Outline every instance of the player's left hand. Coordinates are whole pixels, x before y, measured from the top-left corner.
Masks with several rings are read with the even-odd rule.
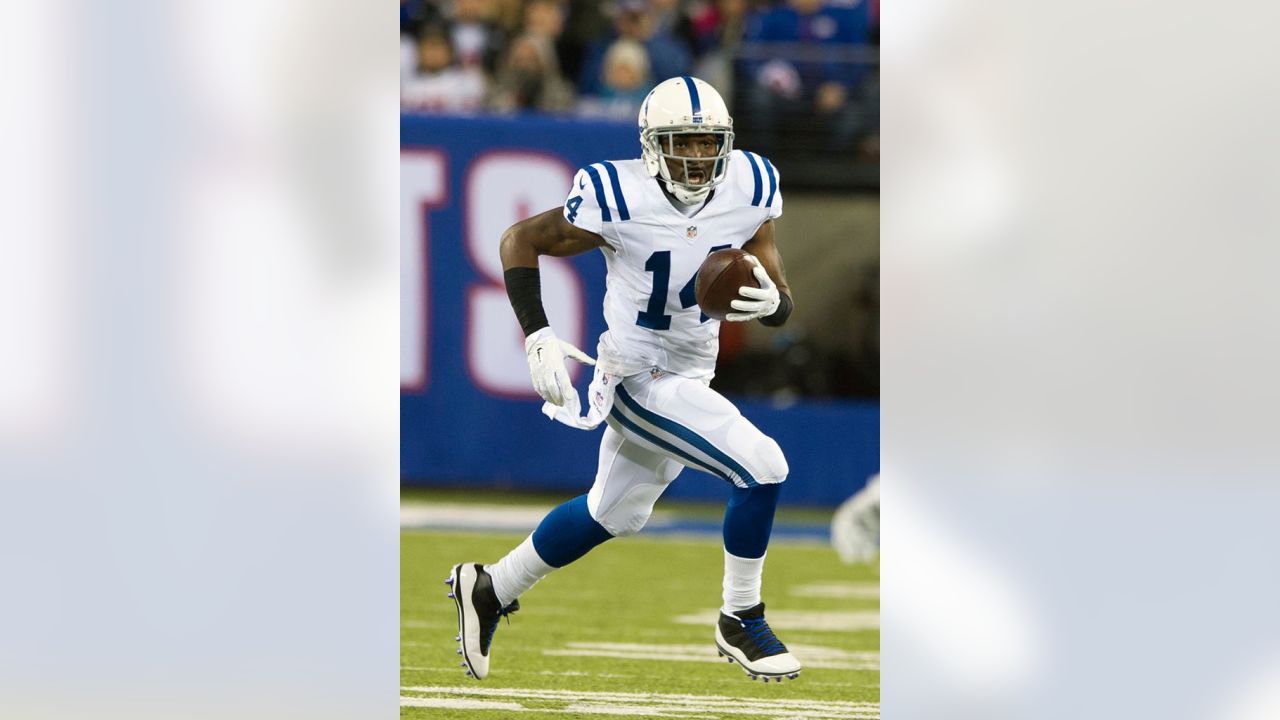
[[[753,320],[773,314],[780,306],[780,294],[775,284],[754,254],[746,257],[754,264],[753,273],[760,287],[743,286],[739,287],[739,298],[731,301],[730,306],[739,312],[728,313],[725,317],[726,321],[740,322]]]

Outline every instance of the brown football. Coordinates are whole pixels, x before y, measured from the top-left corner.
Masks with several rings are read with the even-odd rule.
[[[748,253],[739,249],[723,249],[710,254],[701,265],[695,280],[695,298],[703,313],[718,320],[723,320],[727,314],[736,311],[730,306],[731,301],[739,297],[739,288],[743,286],[760,287],[753,273],[753,264],[747,259]]]

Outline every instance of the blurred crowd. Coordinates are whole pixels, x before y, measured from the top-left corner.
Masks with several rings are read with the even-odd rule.
[[[762,153],[801,151],[814,134],[824,137],[821,152],[851,153],[874,161],[878,152],[878,0],[401,0],[401,101],[403,109],[428,112],[545,112],[634,121],[644,97],[654,84],[675,75],[693,74],[713,84],[729,102],[739,131]],[[800,148],[788,146],[799,137]]]
[[[878,188],[878,0],[415,0],[401,0],[401,102],[405,111],[454,113],[549,113],[635,122],[642,101],[654,84],[672,76],[692,74],[712,83],[731,106],[738,144],[785,162],[788,186],[827,189]],[[878,267],[860,269],[854,282],[828,291],[841,296],[837,306],[846,329],[835,342],[817,339],[799,322],[771,335],[769,347],[748,346],[739,327],[723,332],[715,388],[785,402],[796,397],[877,397],[879,392]]]

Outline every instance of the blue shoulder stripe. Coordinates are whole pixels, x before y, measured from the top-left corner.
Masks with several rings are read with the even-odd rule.
[[[621,189],[619,178],[615,167],[610,161],[604,161],[603,164],[609,177],[616,202],[620,221],[628,221],[630,218],[629,211]]]
[[[585,168],[591,179],[594,187],[598,205],[601,209],[602,217],[603,222],[612,222],[611,214],[605,196],[602,180],[599,173],[594,166],[589,165]]]
[[[769,160],[765,156],[760,156],[766,168],[769,180],[769,194],[765,205],[771,208],[777,187],[777,180],[774,168]]]
[[[752,169],[754,180],[754,191],[753,198],[751,202],[752,206],[758,206],[762,197],[763,186],[761,172],[755,161],[753,155],[749,152],[743,150],[743,154],[748,160]]]

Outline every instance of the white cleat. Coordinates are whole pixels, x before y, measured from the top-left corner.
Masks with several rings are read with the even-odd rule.
[[[482,680],[488,673],[490,644],[500,618],[519,609],[518,600],[503,608],[493,590],[490,576],[479,563],[464,563],[454,567],[450,577],[453,589],[449,595],[454,601],[457,611],[459,632],[455,639],[460,645],[457,652],[462,655],[461,666],[466,669],[467,676]]]
[[[759,677],[766,681],[773,680],[779,682],[784,678],[796,679],[802,668],[800,663],[776,637],[764,619],[764,604],[760,603],[752,608],[729,615],[721,612],[715,633],[718,652],[732,662],[738,662],[753,681]]]

